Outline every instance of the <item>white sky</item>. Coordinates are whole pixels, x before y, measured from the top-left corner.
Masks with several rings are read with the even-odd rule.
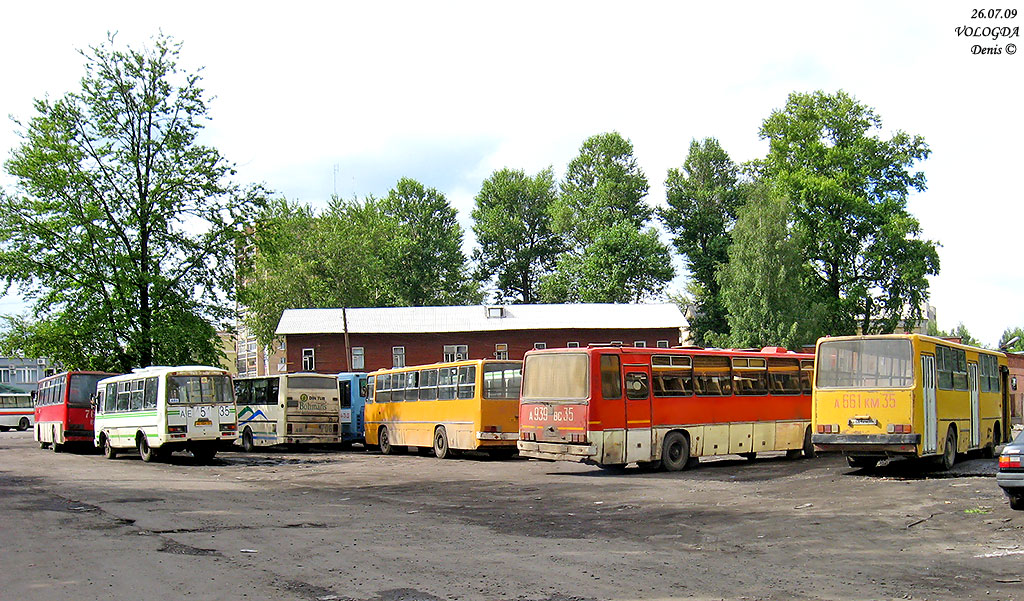
[[[160,29],[185,43],[180,65],[190,70],[203,65],[204,87],[213,97],[206,141],[239,166],[239,182],[262,182],[288,198],[322,205],[334,191],[344,197],[384,194],[403,175],[445,192],[469,235],[471,201],[485,176],[505,166],[534,172],[551,165],[559,178],[588,135],[614,130],[633,140],[636,156],[651,184],[650,203],[663,204],[666,169],[681,166],[691,140],[714,135],[737,163],[765,155],[766,145],[756,134],[763,119],[784,104],[790,91],[845,90],[878,112],[886,129],[923,135],[934,152],[923,164],[929,190],[910,199],[910,211],[921,220],[925,238],[940,241],[941,270],[931,289],[940,327],[949,330],[961,321],[984,343],[995,344],[1005,327],[1024,326],[1024,281],[1015,270],[1023,212],[1020,186],[1024,58],[1020,55],[972,56],[971,45],[1002,46],[1009,40],[957,37],[956,26],[1024,25],[1024,1],[996,3],[1020,11],[1015,20],[972,21],[970,3],[886,2],[504,2],[175,2],[173,7],[134,2],[67,2],[7,3],[0,24],[0,114],[31,118],[33,98],[57,97],[76,87],[84,69],[76,49],[103,43],[107,31],[118,31],[118,41],[137,46]],[[0,156],[5,160],[19,141],[12,122],[0,126]],[[11,297],[0,299],[0,314],[21,311],[22,303]],[[12,181],[3,175],[0,182],[10,191]]]

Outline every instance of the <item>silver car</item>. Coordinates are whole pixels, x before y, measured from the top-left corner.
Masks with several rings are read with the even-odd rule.
[[[1024,458],[1024,430],[1010,443],[1006,444],[999,458],[999,469],[997,473],[997,483],[1008,496],[1011,509],[1018,510],[1024,510],[1024,466],[1021,465]]]

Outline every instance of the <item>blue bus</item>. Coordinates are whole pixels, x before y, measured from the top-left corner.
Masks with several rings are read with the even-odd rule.
[[[350,445],[355,442],[364,443],[364,405],[367,394],[367,373],[344,372],[337,375],[338,381],[340,408],[340,418],[341,442],[346,445]]]

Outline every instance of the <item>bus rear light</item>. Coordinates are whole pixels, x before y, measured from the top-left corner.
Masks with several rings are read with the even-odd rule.
[[[839,426],[836,424],[827,424],[821,425],[820,423],[817,427],[818,433],[825,434],[835,434],[839,433]]]
[[[493,433],[497,433],[501,431],[500,427],[494,426],[485,426],[483,430],[484,432]]]
[[[172,434],[181,433],[185,433],[187,430],[187,426],[183,425],[179,426],[168,426],[168,433]]]
[[[888,433],[892,434],[909,433],[911,432],[911,425],[907,424],[889,424],[887,428]]]
[[[221,423],[220,426],[220,430],[223,432],[237,431],[236,430],[237,427],[235,423]]]
[[[1021,456],[1018,454],[1002,454],[999,458],[999,468],[1021,468]]]

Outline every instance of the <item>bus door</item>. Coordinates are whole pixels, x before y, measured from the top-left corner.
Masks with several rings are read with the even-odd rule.
[[[340,423],[345,424],[351,423],[352,419],[351,413],[352,413],[351,405],[352,393],[352,380],[339,381],[339,396],[340,402],[339,419]]]
[[[978,372],[978,364],[968,362],[968,381],[970,393],[971,422],[970,429],[970,448],[976,448],[980,446],[980,418],[979,395]]]
[[[652,440],[653,436],[652,421],[652,410],[650,390],[651,369],[649,364],[624,364],[625,375],[624,382],[626,401],[625,405],[626,413],[626,427],[625,462],[646,461],[652,461]]]
[[[936,403],[936,386],[935,357],[931,355],[921,355],[922,369],[923,417],[924,422],[923,443],[922,453],[937,453],[937,428],[938,430]]]

